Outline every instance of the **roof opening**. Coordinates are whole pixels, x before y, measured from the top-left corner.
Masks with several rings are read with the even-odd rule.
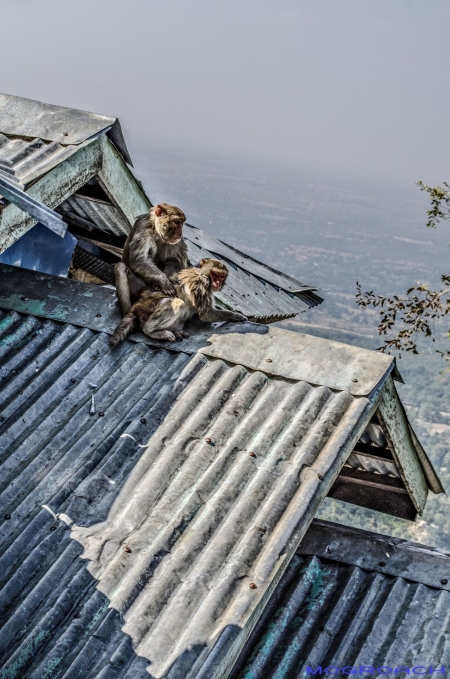
[[[405,486],[384,432],[379,422],[379,418],[375,414],[359,439],[332,487],[328,495],[333,498],[410,520],[414,520],[417,512]]]

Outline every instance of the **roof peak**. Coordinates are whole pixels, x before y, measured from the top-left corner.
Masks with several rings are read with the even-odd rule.
[[[127,163],[132,164],[118,118],[111,117],[82,110],[50,104],[18,96],[0,93],[0,132],[6,135],[24,137],[32,139],[37,138],[47,141],[56,142],[64,146],[77,145],[98,134],[107,133]]]

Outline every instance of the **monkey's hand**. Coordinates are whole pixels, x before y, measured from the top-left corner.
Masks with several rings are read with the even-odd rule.
[[[163,293],[171,297],[174,297],[176,293],[175,289],[173,285],[167,277],[163,273],[157,280],[157,285]]]

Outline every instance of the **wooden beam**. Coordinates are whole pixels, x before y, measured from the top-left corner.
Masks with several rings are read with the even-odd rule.
[[[416,518],[417,511],[405,487],[400,479],[350,468],[343,467],[327,495],[329,497],[412,521]]]

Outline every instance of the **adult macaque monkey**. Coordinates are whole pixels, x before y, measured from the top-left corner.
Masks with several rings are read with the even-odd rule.
[[[228,275],[228,269],[221,261],[214,259],[201,259],[199,266],[182,270],[178,275],[173,277],[176,293],[176,298],[168,298],[162,293],[153,293],[149,291],[144,291],[137,302],[132,306],[109,340],[110,346],[114,347],[125,339],[138,323],[145,334],[154,339],[173,341],[189,336],[183,330],[184,323],[193,317],[196,312],[201,320],[210,322],[219,321],[245,321],[246,317],[241,313],[215,308],[214,303],[214,293],[222,289]]]
[[[182,236],[182,229],[186,218],[184,212],[179,208],[165,203],[161,203],[150,209],[149,213],[138,217],[125,243],[121,262],[115,266],[116,286],[120,307],[123,314],[127,313],[130,309],[133,298],[135,299],[146,289],[162,291],[166,296],[172,296],[176,293],[174,287],[169,279],[172,275],[188,266],[188,258],[187,247]]]

